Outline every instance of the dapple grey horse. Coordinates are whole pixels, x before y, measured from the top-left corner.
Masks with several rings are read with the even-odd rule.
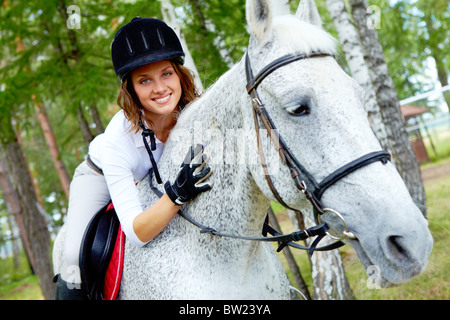
[[[335,40],[321,28],[317,9],[312,1],[302,0],[296,15],[275,16],[269,0],[246,0],[246,14],[250,38],[247,53],[254,75],[273,61],[288,54],[308,54],[320,52],[318,56],[298,60],[277,68],[264,78],[257,88],[258,94],[277,130],[295,158],[318,182],[337,169],[366,154],[382,149],[372,132],[363,107],[364,93],[360,86],[341,69],[334,58]],[[165,146],[158,168],[164,180],[173,179],[188,147],[196,143],[202,143],[210,157],[214,187],[184,207],[184,214],[205,226],[209,226],[223,233],[253,237],[260,236],[270,202],[278,199],[269,185],[265,174],[270,175],[275,190],[286,205],[313,218],[312,206],[291,177],[291,172],[280,157],[266,131],[254,118],[251,99],[246,90],[245,58],[244,57],[199,98],[183,111]],[[199,228],[180,216],[176,216],[163,231],[142,249],[126,243],[123,277],[118,299],[289,299],[289,281],[270,243],[222,237],[200,232]],[[330,234],[341,237],[345,221],[348,235],[343,241],[353,247],[364,267],[377,266],[381,286],[403,283],[424,270],[433,244],[426,220],[411,198],[400,176],[392,164],[376,161],[347,175],[328,188],[321,198],[323,205],[332,209],[320,218],[331,227]],[[164,191],[154,178],[142,180],[138,186],[142,202],[146,207],[158,200],[151,187]],[[265,158],[266,171],[262,167],[257,138]],[[261,126],[257,137],[255,125]],[[60,246],[55,244],[57,258]]]

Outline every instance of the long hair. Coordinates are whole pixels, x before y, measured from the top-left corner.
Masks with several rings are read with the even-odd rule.
[[[143,107],[136,94],[131,80],[131,72],[125,78],[121,85],[117,100],[117,103],[124,111],[126,119],[130,122],[130,131],[138,132],[140,128],[139,123]],[[182,92],[176,113],[176,116],[192,101],[199,96],[194,80],[194,75],[192,71],[184,66],[177,60],[170,60],[171,63],[180,80]],[[152,123],[146,122],[152,127]]]

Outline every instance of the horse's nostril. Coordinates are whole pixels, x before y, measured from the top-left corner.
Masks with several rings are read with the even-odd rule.
[[[402,237],[400,236],[391,236],[389,237],[388,238],[388,246],[389,250],[394,257],[398,259],[401,259],[408,258],[408,254],[406,250],[404,248],[401,243],[402,241]]]

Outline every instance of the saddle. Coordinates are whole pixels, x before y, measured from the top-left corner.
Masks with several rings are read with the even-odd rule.
[[[115,300],[119,291],[122,272],[125,240],[125,236],[121,229],[119,221],[112,202],[111,201],[97,212],[91,220],[86,229],[83,238],[79,257],[80,271],[82,284],[90,300]]]

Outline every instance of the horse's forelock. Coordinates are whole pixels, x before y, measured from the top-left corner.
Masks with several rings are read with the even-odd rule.
[[[272,31],[276,41],[279,41],[281,45],[289,47],[291,52],[301,52],[308,53],[318,51],[332,54],[336,54],[336,40],[331,35],[321,28],[313,25],[301,20],[294,16],[288,15],[275,17],[273,20]]]

